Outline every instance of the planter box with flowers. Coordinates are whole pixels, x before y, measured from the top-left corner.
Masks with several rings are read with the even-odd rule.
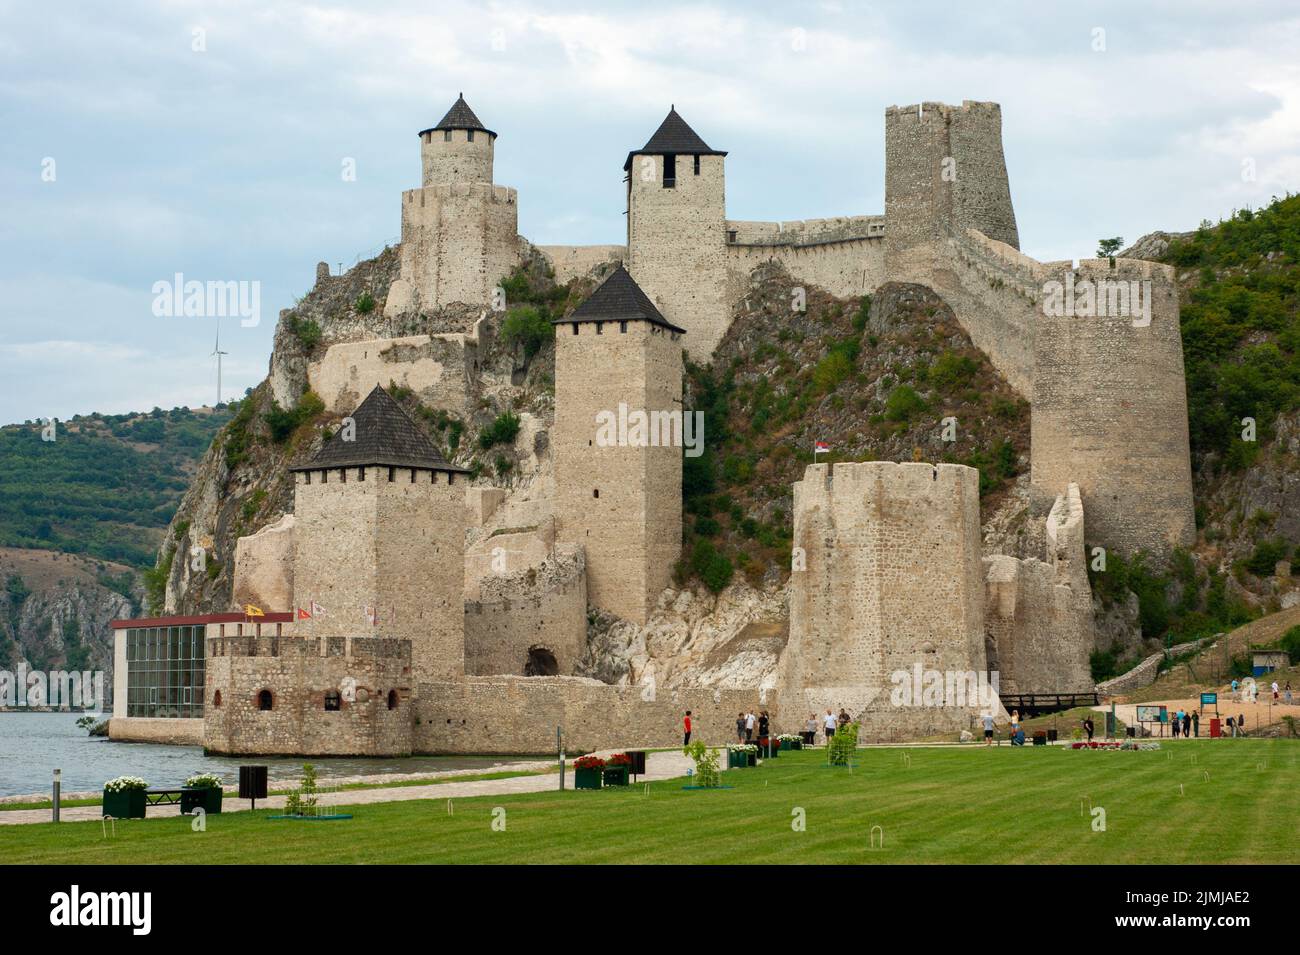
[[[776,758],[779,754],[781,746],[776,737],[761,737],[758,742],[759,750],[759,756],[763,758]]]
[[[802,747],[802,737],[794,734],[783,734],[777,737],[781,750],[800,750]]]
[[[747,768],[756,764],[756,760],[758,748],[755,744],[733,744],[728,746],[728,768]]]
[[[628,786],[632,762],[632,758],[625,753],[612,755],[606,763],[602,771],[602,782],[604,786]]]
[[[606,765],[605,761],[595,756],[584,756],[574,761],[574,781],[575,789],[601,789],[603,771]]]
[[[120,819],[146,818],[146,792],[149,784],[142,778],[130,776],[120,776],[104,783],[102,815]]]
[[[191,814],[196,808],[201,809],[206,813],[221,813],[223,794],[220,777],[207,772],[191,776],[185,781],[181,796],[181,814]]]

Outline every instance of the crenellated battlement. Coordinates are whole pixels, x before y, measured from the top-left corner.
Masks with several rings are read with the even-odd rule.
[[[883,239],[885,232],[885,217],[864,215],[777,222],[727,220],[728,245],[789,246],[805,246],[870,239]]]
[[[442,199],[468,197],[476,197],[486,202],[507,205],[517,205],[517,190],[509,187],[486,183],[464,182],[466,183],[442,183],[403,191],[402,196],[403,205],[416,204],[422,205],[430,199]]]
[[[938,118],[949,120],[956,116],[989,119],[1000,123],[1001,117],[1000,104],[995,102],[964,100],[960,106],[931,101],[903,106],[896,105],[885,108],[886,124],[922,123]]]
[[[411,657],[411,641],[406,639],[361,636],[353,637],[240,636],[208,637],[207,654],[209,658],[229,657],[246,658],[264,657],[271,658],[341,658],[360,661],[368,659],[404,661],[409,664]]]

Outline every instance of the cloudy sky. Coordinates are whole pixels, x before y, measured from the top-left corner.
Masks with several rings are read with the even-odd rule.
[[[1001,102],[1007,160],[1023,249],[1044,260],[1090,256],[1099,237],[1186,229],[1298,189],[1300,172],[1300,8],[1293,2],[1048,3],[1041,0],[1004,4],[691,2],[309,3],[171,2],[43,3],[0,1],[0,422],[211,403],[216,393],[213,319],[155,316],[152,285],[180,273],[190,280],[260,282],[261,324],[224,321],[225,396],[236,396],[265,376],[276,315],[311,286],[317,261],[351,264],[399,235],[399,191],[419,184],[418,131],[436,122],[461,90],[486,125],[497,131],[496,182],[518,188],[520,233],[537,243],[612,243],[624,240],[622,162],[658,125],[671,102],[713,148],[728,150],[728,214],[735,219],[790,219],[883,212],[883,112],[888,105],[971,99]]]

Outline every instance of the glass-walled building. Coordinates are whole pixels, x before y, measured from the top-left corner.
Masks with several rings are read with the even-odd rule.
[[[113,621],[114,640],[113,715],[109,728],[110,738],[201,744],[205,701],[205,666],[207,639],[230,636],[279,636],[292,630],[292,614],[267,612],[264,616],[251,618],[239,613],[231,613]]]

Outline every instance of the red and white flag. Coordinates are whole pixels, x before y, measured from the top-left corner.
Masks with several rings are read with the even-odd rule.
[[[313,599],[310,603],[310,608],[309,612],[311,616],[322,616],[326,615],[325,609],[318,604]]]
[[[815,454],[820,453],[828,453],[830,449],[829,443],[822,441],[815,441]]]
[[[378,624],[378,613],[376,609],[368,605],[364,609],[364,614],[367,621],[372,627]]]
[[[302,608],[297,608],[297,619],[302,620],[311,619],[312,614],[306,610]]]

